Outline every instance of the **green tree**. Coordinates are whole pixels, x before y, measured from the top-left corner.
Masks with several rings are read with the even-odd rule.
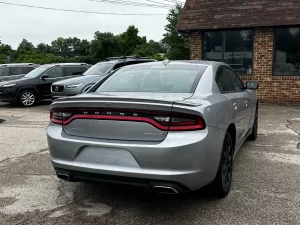
[[[23,39],[19,45],[17,49],[18,52],[25,51],[33,51],[34,49],[34,45],[30,42],[25,39]]]
[[[135,48],[139,45],[145,44],[147,41],[146,37],[142,37],[138,36],[139,30],[135,26],[131,25],[132,26],[129,26],[127,30],[123,33],[117,37],[118,41],[118,53],[120,53],[122,55],[130,55],[134,52]]]
[[[8,63],[12,61],[14,57],[15,52],[11,47],[10,45],[0,44],[0,64]],[[10,61],[7,61],[7,59],[10,59]]]
[[[111,33],[108,32],[102,33],[98,31],[97,31],[94,36],[94,40],[91,41],[91,45],[90,49],[92,57],[93,57],[98,61],[102,60],[108,57],[110,57],[116,55],[117,42],[117,38]]]
[[[43,43],[41,43],[37,45],[37,50],[40,52],[47,53],[51,53],[51,46],[48,46],[50,45]]]
[[[166,56],[168,59],[173,60],[180,60],[189,59],[190,55],[190,48],[188,35],[179,33],[176,29],[176,25],[179,19],[180,15],[182,11],[182,4],[176,4],[175,8],[171,9],[167,17],[168,24],[165,27],[165,31],[167,32],[163,35],[164,37],[162,41],[165,45],[167,49]]]
[[[68,56],[72,55],[70,47],[68,42],[67,39],[60,37],[53,41],[52,41],[51,45],[51,50],[55,55],[62,56]]]

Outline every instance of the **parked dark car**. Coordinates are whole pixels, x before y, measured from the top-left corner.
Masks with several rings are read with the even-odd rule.
[[[9,81],[0,83],[0,101],[7,102],[15,103],[19,103],[23,106],[29,107],[34,105],[37,101],[47,99],[51,99],[51,85],[55,82],[64,79],[80,76],[91,66],[84,63],[66,63],[64,64],[50,64],[41,66],[32,71],[22,78],[17,80]]]
[[[35,68],[39,67],[39,65],[31,63],[21,63],[17,64],[0,64],[0,82],[6,81],[19,79],[23,77],[28,73],[35,69]]]
[[[69,79],[53,83],[51,88],[52,94],[52,100],[64,97],[77,95],[85,92],[92,86],[97,82],[104,78],[108,74],[124,66],[149,62],[154,62],[155,60],[149,58],[136,56],[125,56],[123,57],[116,57],[108,58],[104,61],[98,63],[85,72],[84,76]]]

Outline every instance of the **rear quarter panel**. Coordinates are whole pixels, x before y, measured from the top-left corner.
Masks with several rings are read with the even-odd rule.
[[[196,114],[200,116],[204,119],[206,125],[217,128],[226,130],[230,124],[234,122],[234,113],[232,109],[230,100],[226,97],[221,94],[214,94],[206,96],[194,96],[184,101],[184,103],[192,105],[193,104],[196,106],[182,106],[175,103],[173,106],[173,111],[183,112],[188,113]]]

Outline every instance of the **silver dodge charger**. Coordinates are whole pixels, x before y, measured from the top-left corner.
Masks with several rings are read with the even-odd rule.
[[[69,181],[100,181],[143,186],[161,193],[173,194],[198,190],[208,184],[219,198],[226,196],[230,192],[233,168],[233,160],[238,150],[246,139],[255,140],[257,136],[258,114],[258,102],[255,91],[258,87],[257,83],[249,82],[244,85],[240,79],[228,65],[217,62],[195,61],[165,61],[127,66],[110,75],[93,86],[87,93],[72,97],[60,99],[52,104],[50,115],[51,121],[47,130],[47,135],[52,163],[59,178]]]

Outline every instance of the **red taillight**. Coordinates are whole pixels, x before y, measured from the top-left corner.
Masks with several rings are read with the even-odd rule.
[[[108,112],[108,109],[65,109],[57,110],[55,109],[50,111],[50,118],[51,122],[62,125],[66,125],[77,119],[84,119],[107,120],[128,121],[139,122],[143,122],[148,123],[163,131],[183,131],[200,130],[205,128],[205,124],[202,118],[198,116],[186,114],[174,114],[166,112],[152,111],[146,111],[117,109],[110,109]]]
[[[50,113],[50,118],[51,122],[58,124],[59,124],[63,125],[65,121],[67,121],[72,115],[72,113],[70,112],[64,112],[56,110],[51,110]]]
[[[169,130],[172,131],[182,131],[197,130],[204,129],[205,127],[204,123],[201,117],[193,117],[189,116],[191,117],[172,117],[172,119],[169,126]]]
[[[172,116],[154,116],[154,119],[163,125],[168,126],[168,130],[173,131],[182,131],[195,130],[204,129],[205,127],[204,123],[200,117],[193,116],[184,114],[180,115]]]

